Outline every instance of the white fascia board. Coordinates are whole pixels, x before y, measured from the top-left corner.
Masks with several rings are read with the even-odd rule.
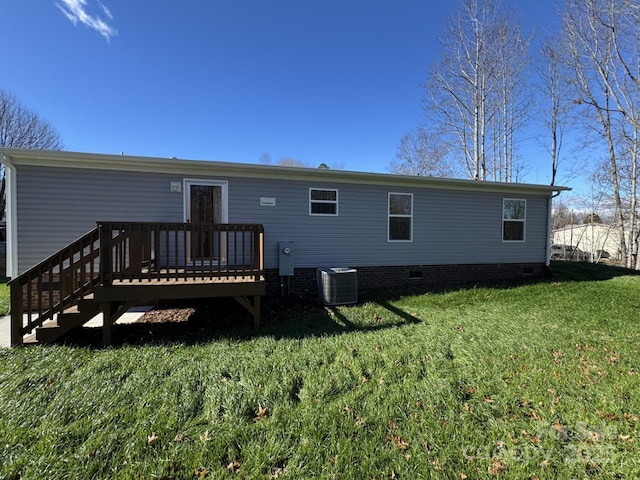
[[[5,190],[6,202],[5,206],[6,212],[6,271],[6,277],[15,278],[18,274],[18,244],[17,240],[18,236],[17,211],[17,200],[16,171],[9,158],[0,152],[0,160],[5,166]]]
[[[234,177],[297,180],[304,181],[378,185],[386,185],[392,187],[441,189],[449,190],[548,195],[572,189],[560,186],[480,181],[432,177],[407,176],[403,175],[291,167],[186,159],[100,154],[61,151],[27,150],[5,148],[0,151],[16,165],[46,166],[61,168],[79,168],[109,170],[166,173],[190,176],[198,175],[207,176],[215,175],[219,176],[226,175]]]

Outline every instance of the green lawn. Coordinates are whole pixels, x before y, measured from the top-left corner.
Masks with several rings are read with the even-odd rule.
[[[449,292],[377,297],[360,306],[305,310],[290,320],[265,327],[257,335],[246,329],[203,333],[203,340],[192,344],[123,346],[107,349],[56,346],[0,350],[0,479],[196,479],[200,478],[329,479],[511,478],[526,479],[640,478],[640,277],[624,270],[588,265],[556,264],[552,281],[509,288],[476,288]]]
[[[0,283],[0,315],[6,315],[9,311],[10,303],[10,299],[9,288],[6,283]]]

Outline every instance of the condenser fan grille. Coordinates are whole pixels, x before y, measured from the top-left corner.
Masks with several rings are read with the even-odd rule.
[[[349,268],[338,267],[318,269],[318,290],[321,301],[326,305],[335,305],[352,304],[357,302],[357,270]]]

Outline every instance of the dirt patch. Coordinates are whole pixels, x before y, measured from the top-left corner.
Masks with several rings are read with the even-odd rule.
[[[143,314],[135,323],[167,323],[172,322],[177,323],[186,322],[195,314],[196,310],[195,306],[168,306],[161,306],[155,307]]]
[[[180,301],[164,301],[142,315],[136,322],[127,324],[115,324],[113,328],[113,342],[115,346],[122,345],[185,343],[189,344],[205,342],[225,335],[242,336],[255,334],[252,316],[237,302],[231,298],[215,298],[211,299]],[[289,296],[285,297],[269,297],[261,299],[261,327],[298,318],[312,311],[322,311],[323,305],[314,297]],[[102,343],[102,328],[83,328],[70,333],[60,342],[81,346],[99,347]]]
[[[237,302],[231,298],[214,298],[203,300],[173,301],[162,302],[144,314],[136,323],[179,323],[186,322],[205,323],[213,327],[247,327],[252,325],[253,320],[250,314]],[[322,308],[321,304],[315,297],[290,296],[286,297],[261,297],[261,325],[266,325],[289,319],[293,316],[312,310]]]

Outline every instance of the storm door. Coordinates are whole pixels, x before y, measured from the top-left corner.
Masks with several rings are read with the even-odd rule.
[[[186,179],[185,184],[185,222],[190,223],[204,224],[188,236],[187,253],[188,261],[192,263],[209,262],[213,260],[221,262],[226,262],[226,250],[227,242],[226,235],[214,230],[210,224],[227,223],[227,182],[204,180],[192,180]]]

